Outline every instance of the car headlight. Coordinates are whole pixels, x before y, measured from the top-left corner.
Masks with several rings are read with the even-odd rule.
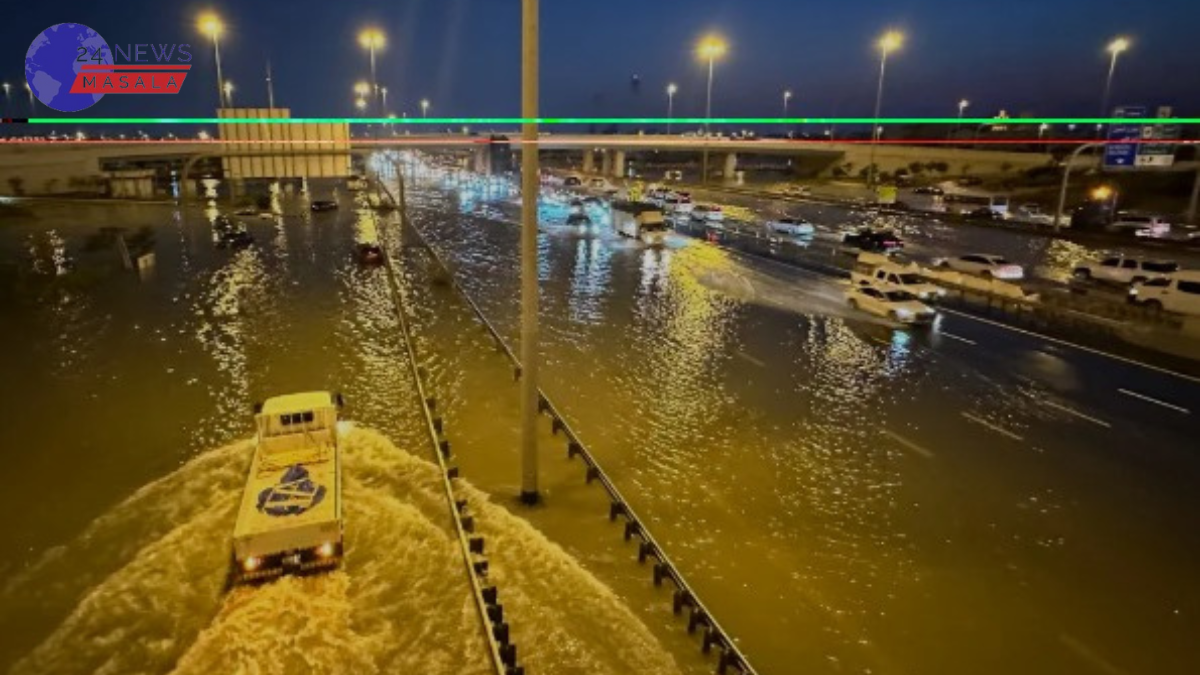
[[[909,310],[905,309],[895,309],[896,316],[902,319],[909,319],[913,317],[913,312]]]
[[[242,561],[243,570],[250,573],[260,567],[262,560],[255,556],[249,556]]]
[[[328,558],[334,555],[336,548],[333,542],[325,542],[317,548],[316,552],[319,557]]]

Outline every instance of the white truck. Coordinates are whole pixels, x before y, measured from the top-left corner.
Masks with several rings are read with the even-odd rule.
[[[663,212],[660,208],[652,204],[641,202],[618,201],[612,203],[612,220],[613,226],[617,233],[627,237],[639,240],[648,245],[663,245],[668,229]]]
[[[255,448],[234,531],[230,585],[265,580],[287,573],[303,574],[336,567],[341,560],[343,548],[343,518],[341,498],[341,463],[338,424],[341,396],[327,392],[306,392],[270,398],[256,408],[255,420],[257,433]]]
[[[898,264],[883,255],[870,253],[863,253],[859,255],[855,269],[851,271],[851,283],[860,286],[871,286],[886,290],[899,290],[906,291],[924,301],[936,300],[946,295],[946,289],[929,281],[926,277],[920,274],[919,268],[916,264],[904,265]]]

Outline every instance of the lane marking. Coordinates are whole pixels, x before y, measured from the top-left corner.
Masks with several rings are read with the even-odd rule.
[[[911,441],[887,429],[883,429],[882,433],[893,440],[900,445],[926,458],[934,458],[934,452],[922,447]]]
[[[1113,664],[1102,657],[1094,650],[1069,634],[1062,633],[1059,637],[1060,642],[1070,651],[1087,663],[1106,675],[1130,675],[1127,671]]]
[[[995,425],[985,420],[964,411],[960,414],[967,419],[982,425],[1015,441],[1024,441],[1023,437],[1017,434],[1003,428]]]
[[[1194,383],[1200,384],[1200,377],[1188,375],[1150,364],[1057,338],[1019,328],[956,310],[942,307],[939,311],[997,327],[1075,349],[1129,364]]]
[[[1119,392],[1128,396],[1140,399],[1170,409],[1177,411],[1183,414],[1190,414],[1190,410],[1143,394],[1122,388],[1118,388]]]
[[[1065,406],[1061,405],[1049,400],[1043,400],[1042,403],[1047,406],[1067,413],[1106,428],[1111,428],[1111,424],[1102,420],[1090,416]]]
[[[735,351],[735,355],[750,363],[759,367],[765,367],[765,362],[747,354],[741,350]]]
[[[970,345],[974,345],[978,344],[974,341],[945,331],[939,331],[939,334],[946,337],[963,342]]]
[[[871,340],[879,344],[886,346],[890,346],[892,343],[888,341],[883,340],[873,336],[872,335]]]

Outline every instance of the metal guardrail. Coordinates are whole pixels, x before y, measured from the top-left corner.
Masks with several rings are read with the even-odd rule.
[[[567,459],[580,455],[586,467],[585,478],[587,484],[597,480],[610,498],[609,520],[614,523],[619,516],[624,519],[623,537],[626,542],[638,537],[638,562],[643,565],[649,557],[653,559],[652,578],[655,586],[660,587],[665,579],[671,581],[675,589],[672,595],[672,610],[677,616],[688,610],[687,632],[692,635],[701,628],[701,650],[706,655],[718,650],[716,672],[723,675],[732,668],[744,675],[757,675],[747,658],[695,592],[635,511],[590,451],[543,390],[539,388],[539,411],[551,417],[551,428],[554,435],[563,432],[567,440]],[[478,320],[492,339],[498,350],[503,352],[514,368],[514,378],[520,378],[521,363],[507,343],[455,277],[441,256],[409,219],[401,174],[400,185],[400,209],[402,224],[412,231]]]
[[[424,382],[428,374],[418,364],[410,328],[404,313],[404,294],[398,282],[392,259],[382,245],[384,253],[384,265],[394,306],[425,421],[425,425],[439,466],[441,481],[455,529],[467,576],[494,671],[499,675],[524,675],[524,667],[517,664],[517,648],[510,638],[509,624],[505,620],[503,605],[499,602],[498,587],[488,582],[488,563],[484,551],[484,537],[474,534],[474,517],[469,513],[468,501],[457,496],[454,481],[460,477],[459,468],[453,464],[450,442],[444,437],[444,419],[436,413],[437,399],[429,394]],[[387,228],[381,221],[379,225],[382,234]]]

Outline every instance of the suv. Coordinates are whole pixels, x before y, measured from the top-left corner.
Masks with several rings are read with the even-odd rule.
[[[1129,292],[1129,298],[1131,302],[1158,309],[1194,316],[1200,316],[1200,271],[1187,270],[1175,273],[1170,276],[1156,278],[1134,286]]]
[[[1173,273],[1179,269],[1179,265],[1175,262],[1159,260],[1147,260],[1117,256],[1104,259],[1098,263],[1089,263],[1078,266],[1073,270],[1073,275],[1076,279],[1105,281],[1123,284],[1143,282]]]
[[[1171,225],[1159,216],[1129,213],[1118,213],[1115,221],[1105,227],[1109,232],[1130,232],[1140,237],[1161,237],[1170,234]]]

